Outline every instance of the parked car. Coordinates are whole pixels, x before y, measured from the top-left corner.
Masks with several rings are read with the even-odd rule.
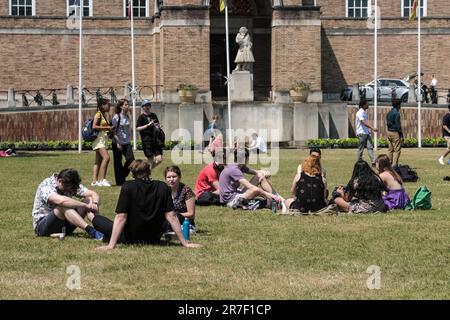
[[[378,101],[383,101],[390,102],[393,98],[397,98],[404,102],[408,102],[409,83],[404,79],[382,78],[378,78]],[[361,97],[365,97],[366,100],[371,101],[374,99],[374,81],[371,82],[359,87],[360,95]],[[341,100],[346,101],[352,101],[353,86],[349,86],[341,91]],[[421,89],[422,97],[424,92]]]

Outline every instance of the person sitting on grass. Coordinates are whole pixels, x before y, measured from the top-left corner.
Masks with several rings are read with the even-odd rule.
[[[321,175],[326,179],[326,170],[321,163],[321,152],[320,148],[314,147],[309,150],[309,155],[317,157],[319,162],[320,170]],[[299,164],[297,168],[297,174],[299,174],[300,175],[302,171],[302,164]]]
[[[219,177],[224,168],[225,160],[225,155],[223,149],[215,151],[214,161],[206,165],[200,172],[196,180],[194,189],[195,193],[196,200],[196,204],[202,206],[216,205],[220,205],[220,194]]]
[[[190,232],[194,234],[196,230],[195,225],[195,197],[194,193],[190,187],[181,182],[181,169],[177,166],[170,166],[165,168],[164,174],[166,181],[167,185],[171,188],[174,210],[178,218],[181,226],[186,218],[188,218],[190,222]],[[170,224],[166,221],[166,232],[173,232]]]
[[[383,196],[383,200],[385,204],[388,208],[388,210],[399,209],[404,209],[410,200],[408,195],[403,186],[403,182],[401,178],[392,168],[390,160],[388,156],[384,154],[377,156],[376,162],[376,166],[378,170],[380,177],[384,184],[387,191]]]
[[[322,173],[320,163],[319,157],[310,154],[303,162],[301,166],[301,173],[296,175],[292,183],[291,192],[295,198],[286,199],[286,208],[295,209],[301,212],[316,212],[326,207],[327,205],[327,183]]]
[[[78,173],[75,169],[69,168],[63,170],[57,174],[56,173],[42,181],[39,185],[36,192],[32,214],[33,227],[37,236],[49,236],[54,233],[61,233],[65,226],[65,234],[70,234],[78,227],[86,231],[90,237],[101,241],[104,235],[86,223],[84,219],[86,215],[91,222],[98,216],[99,204],[99,197],[97,193],[84,187],[81,183],[81,179]],[[81,201],[71,198],[74,196],[85,199]]]
[[[268,180],[270,176],[270,173],[260,170],[254,170],[248,167],[247,166],[249,158],[249,150],[242,148],[234,149],[234,163],[228,163],[220,175],[219,180],[220,198],[220,202],[234,209],[241,207],[250,200],[260,197],[267,199],[267,207],[270,207],[271,201],[274,200],[283,205],[284,205],[284,199],[275,192]],[[244,172],[254,176],[249,182],[245,177]],[[238,189],[241,184],[243,185],[244,189]]]
[[[385,189],[383,182],[378,175],[374,172],[366,161],[362,160],[358,160],[354,166],[352,177],[348,183],[347,188],[341,186],[336,189],[336,194],[333,192],[334,201],[341,211],[353,213],[365,213],[386,212],[387,209],[383,201],[382,194]]]
[[[119,242],[129,244],[158,244],[165,231],[165,221],[167,220],[183,246],[189,248],[197,248],[202,246],[200,245],[186,241],[182,233],[180,223],[174,210],[174,206],[172,196],[172,192],[165,182],[150,179],[151,166],[148,160],[135,160],[131,165],[131,170],[134,180],[125,182],[122,187],[116,208],[116,214],[114,222],[103,216],[96,218],[93,222],[95,227],[104,233],[105,237],[109,238],[109,244],[104,246],[98,247],[97,250],[113,250]]]

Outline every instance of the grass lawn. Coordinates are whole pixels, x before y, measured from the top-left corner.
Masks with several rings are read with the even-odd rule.
[[[52,173],[67,167],[74,167],[79,170],[85,184],[90,184],[94,153],[56,152],[22,153],[20,157],[0,159],[1,184],[0,255],[0,299],[450,299],[450,212],[449,182],[441,180],[443,176],[450,175],[450,166],[440,166],[437,161],[442,149],[404,149],[400,160],[416,169],[420,177],[419,182],[405,184],[410,196],[419,185],[426,184],[433,193],[433,207],[432,211],[412,212],[395,211],[387,214],[369,215],[309,216],[274,216],[269,209],[251,212],[215,207],[197,208],[196,221],[200,232],[193,237],[194,241],[204,244],[204,248],[193,250],[184,249],[175,241],[169,246],[121,246],[111,252],[101,253],[94,251],[99,243],[87,238],[81,230],[62,241],[49,238],[37,238],[32,230],[31,211],[37,185]],[[327,171],[329,187],[348,182],[356,156],[356,150],[324,150],[322,158]],[[281,150],[280,170],[271,180],[283,196],[287,197],[297,164],[307,155],[307,151]],[[112,219],[120,188],[96,188],[102,199],[101,212]],[[65,269],[70,265],[78,265],[81,271],[81,290],[70,290],[65,286],[69,276]],[[366,271],[371,264],[381,268],[381,289],[369,291],[366,282],[370,275]],[[192,187],[202,165],[183,165],[183,181]],[[162,179],[162,170],[170,161],[167,153],[164,162],[152,175],[157,179]],[[107,178],[114,182],[111,162]],[[144,158],[139,151],[136,158]]]

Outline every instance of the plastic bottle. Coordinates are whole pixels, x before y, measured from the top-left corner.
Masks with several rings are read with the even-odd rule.
[[[182,226],[183,235],[185,239],[186,240],[190,240],[190,223],[189,218],[185,218],[185,219]]]
[[[277,213],[277,201],[273,200],[272,199],[271,205],[272,213],[275,214]]]

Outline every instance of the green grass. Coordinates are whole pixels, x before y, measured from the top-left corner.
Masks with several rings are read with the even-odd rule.
[[[255,212],[235,211],[225,208],[197,208],[196,222],[200,231],[192,240],[204,244],[203,248],[196,250],[186,250],[174,242],[168,246],[119,246],[116,250],[106,253],[94,251],[99,243],[88,238],[80,231],[63,241],[47,238],[37,238],[32,230],[31,211],[37,185],[50,174],[66,167],[74,167],[79,170],[85,183],[89,185],[94,154],[90,152],[79,155],[74,152],[24,153],[20,157],[0,159],[1,184],[0,255],[0,299],[347,299],[450,299],[450,246],[449,183],[441,179],[449,174],[449,166],[441,166],[436,162],[441,149],[408,149],[403,151],[400,161],[415,167],[421,179],[416,183],[410,183],[405,186],[411,195],[419,185],[426,184],[433,193],[433,210],[412,213],[399,211],[376,215],[304,216],[274,216],[268,209]],[[348,182],[356,154],[356,150],[323,150],[323,163],[327,170],[329,187]],[[298,150],[283,150],[280,154],[281,160],[280,171],[271,180],[283,196],[287,196],[296,167],[308,152]],[[112,219],[119,192],[119,187],[96,188],[102,199],[102,213]],[[67,274],[66,267],[73,264],[81,267],[81,290],[66,289]],[[371,264],[381,267],[381,290],[368,290],[366,283],[369,276],[366,271]],[[183,181],[192,186],[201,165],[184,165],[182,169]],[[153,174],[154,179],[162,179],[163,166],[170,164],[166,153],[166,160]],[[107,176],[113,182],[112,165]],[[137,152],[137,158],[143,158],[143,153]]]

